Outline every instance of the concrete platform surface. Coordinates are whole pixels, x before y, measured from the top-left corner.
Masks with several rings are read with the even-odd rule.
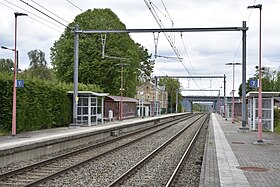
[[[6,150],[7,149],[14,148],[19,146],[28,145],[32,144],[65,137],[74,136],[81,134],[111,129],[115,127],[119,127],[128,125],[136,123],[149,121],[157,119],[166,118],[170,117],[175,115],[168,115],[164,115],[155,117],[135,118],[126,119],[121,121],[116,120],[111,122],[107,122],[103,124],[91,125],[93,126],[65,127],[57,128],[34,131],[20,133],[15,136],[7,135],[9,136],[0,136],[0,151]]]
[[[260,144],[256,144],[257,136],[257,132],[243,132],[239,130],[241,123],[232,124],[230,119],[226,120],[218,114],[212,114],[211,117],[207,142],[205,146],[205,151],[204,160],[202,168],[200,186],[219,186],[232,187],[236,186],[244,187],[248,186],[257,187],[280,187],[280,135],[275,133],[263,132],[263,137],[264,143]]]

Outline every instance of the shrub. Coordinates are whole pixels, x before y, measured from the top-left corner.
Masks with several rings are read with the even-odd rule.
[[[24,88],[17,88],[17,119],[16,117],[17,125],[17,132],[36,130],[50,128],[58,127],[67,126],[71,123],[72,111],[72,102],[67,93],[67,91],[73,90],[73,84],[68,84],[59,82],[45,81],[34,78],[28,78],[24,77]],[[12,117],[12,110],[13,80],[12,75],[5,74],[0,76],[0,123],[1,133],[5,134],[11,131]],[[83,90],[96,89],[91,91],[99,92],[102,91],[98,86],[94,85],[79,85],[79,90]],[[18,78],[21,79],[22,77]]]
[[[275,108],[274,111],[274,128],[275,132],[280,133],[280,109]]]

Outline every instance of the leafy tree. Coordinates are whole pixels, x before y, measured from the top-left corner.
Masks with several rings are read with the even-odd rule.
[[[208,106],[205,104],[193,103],[193,112],[206,112],[210,110],[210,106]]]
[[[179,80],[171,78],[164,78],[159,80],[159,85],[165,86],[168,93],[168,108],[170,108],[171,113],[176,111],[176,92],[178,89],[178,111],[182,111],[181,100],[182,102],[182,96],[180,92],[180,84]]]
[[[28,56],[30,61],[29,68],[23,72],[23,74],[29,77],[35,77],[46,80],[51,80],[55,79],[55,76],[52,70],[47,67],[47,62],[45,58],[45,54],[43,51],[35,49],[35,50],[30,51],[28,52]]]
[[[276,92],[280,91],[280,73],[279,69],[277,70],[272,70],[272,69],[267,67],[263,67],[262,70],[262,91],[272,91]],[[253,88],[249,87],[249,80],[247,80],[246,85],[246,93],[250,92],[251,91],[258,91],[258,88]],[[259,77],[259,71],[260,70],[256,69],[256,72],[253,78],[254,79],[258,79]],[[240,84],[238,93],[241,97],[242,93],[242,84]]]
[[[33,68],[41,67],[45,67],[47,66],[47,62],[45,58],[45,53],[40,50],[34,49],[36,50],[33,50],[28,52],[28,56],[30,61],[30,67],[35,67]]]
[[[6,72],[11,73],[13,72],[14,64],[12,60],[10,59],[0,59],[0,71],[1,73]]]
[[[127,33],[111,33],[106,35],[105,54],[105,58],[102,58],[102,43],[101,34],[79,34],[79,82],[86,84],[96,84],[103,88],[105,92],[109,92],[111,94],[120,94],[121,81],[121,67],[116,65],[120,63],[125,63],[130,65],[124,67],[124,95],[129,96],[134,96],[136,89],[136,83],[140,75],[145,78],[150,77],[153,67],[153,63],[149,60],[151,55],[150,56],[145,48],[139,44],[135,43]],[[92,30],[125,29],[125,26],[113,12],[109,9],[92,9],[94,10],[89,10],[77,16],[73,22],[65,30],[58,41],[56,41],[51,49],[51,60],[57,77],[60,81],[69,82],[73,82],[74,52],[74,34],[71,28],[78,24],[81,30]],[[102,36],[105,37],[105,33]]]

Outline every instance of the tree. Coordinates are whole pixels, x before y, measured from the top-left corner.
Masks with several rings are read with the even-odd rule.
[[[280,91],[280,69],[276,70],[272,70],[272,69],[267,67],[263,67],[262,70],[262,91],[272,91],[276,92]],[[253,88],[249,87],[249,81],[251,80],[247,80],[246,85],[246,93],[250,92],[251,91],[258,91],[258,88]],[[260,70],[256,69],[256,73],[253,75],[255,76],[250,79],[259,79],[259,71]],[[242,84],[240,84],[238,93],[241,97],[242,93]]]
[[[14,64],[12,60],[10,59],[0,59],[0,72],[3,72],[1,73],[6,72],[11,73],[13,72]]]
[[[45,58],[45,53],[40,50],[34,49],[36,50],[33,50],[28,52],[28,56],[30,61],[30,65],[28,66],[36,68],[41,67],[47,67],[47,62]]]
[[[146,77],[150,77],[153,67],[153,63],[149,60],[151,55],[150,56],[145,48],[139,44],[135,43],[127,33],[111,33],[106,35],[106,43],[104,47],[105,51],[105,58],[102,58],[102,43],[101,36],[105,38],[105,34],[79,34],[79,82],[86,84],[96,84],[103,88],[105,92],[109,92],[111,94],[120,94],[121,71],[119,66],[115,64],[123,63],[130,64],[124,67],[124,95],[128,96],[132,96],[135,94],[136,88],[137,77],[140,76],[140,72],[144,72]],[[71,28],[78,24],[81,30],[92,30],[125,29],[125,26],[113,12],[109,9],[93,9],[78,15],[61,36],[58,41],[56,41],[51,49],[51,61],[58,79],[65,82],[73,82],[74,52],[74,34]]]
[[[23,72],[23,75],[26,75],[30,77],[36,77],[42,79],[49,80],[53,80],[55,77],[53,71],[47,67],[47,62],[45,58],[45,54],[43,51],[35,49],[35,50],[30,51],[28,52],[28,56],[30,61],[29,68]]]
[[[181,103],[182,99],[182,96],[180,92],[180,84],[179,80],[171,78],[163,78],[159,80],[159,85],[167,87],[166,88],[167,93],[168,91],[168,108],[170,108],[171,112],[175,112],[176,104],[176,92],[178,89],[178,111],[181,111],[182,109]]]

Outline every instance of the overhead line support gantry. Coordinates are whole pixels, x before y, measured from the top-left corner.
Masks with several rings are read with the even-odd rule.
[[[144,33],[167,32],[216,32],[223,31],[221,32],[228,31],[242,31],[242,87],[242,127],[246,128],[246,32],[248,29],[248,27],[246,27],[246,21],[242,21],[242,27],[224,27],[202,28],[170,28],[148,29],[138,29],[108,30],[80,30],[78,26],[75,26],[74,31],[74,83],[73,106],[73,124],[77,126],[77,112],[78,80],[78,54],[79,38],[79,34],[82,33],[90,34],[105,33]]]

